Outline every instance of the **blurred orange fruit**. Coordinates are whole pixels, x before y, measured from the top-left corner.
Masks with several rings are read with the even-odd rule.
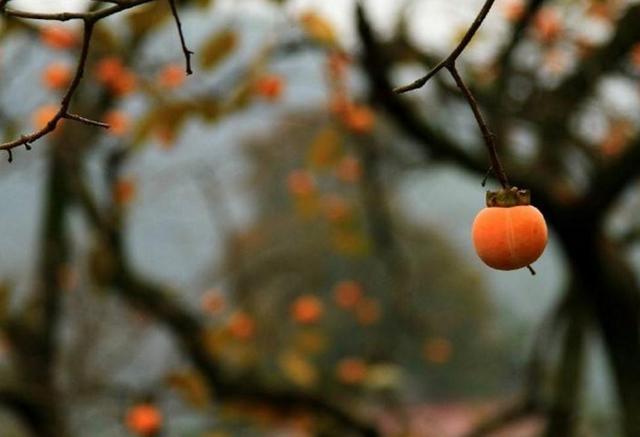
[[[294,301],[291,307],[291,315],[294,321],[303,324],[310,324],[315,323],[320,320],[324,312],[324,306],[321,300],[316,296],[308,294],[300,296]]]
[[[125,420],[127,428],[134,434],[141,436],[151,436],[159,432],[163,421],[162,415],[156,406],[149,403],[143,403],[131,407],[127,412]]]
[[[201,301],[201,306],[204,311],[210,314],[215,315],[219,313],[224,310],[225,304],[225,297],[221,290],[217,289],[210,289],[205,292],[202,296]]]
[[[77,44],[78,40],[77,34],[67,28],[60,26],[46,26],[41,29],[40,34],[41,41],[50,48],[61,50],[71,48]]]
[[[34,127],[39,130],[45,128],[50,121],[56,116],[60,109],[57,105],[44,105],[39,108],[33,113],[32,120]],[[62,123],[62,119],[58,122],[58,126]]]
[[[557,39],[560,35],[562,31],[562,21],[557,11],[548,7],[544,7],[538,12],[534,20],[534,28],[536,37],[544,43],[549,43]]]
[[[228,324],[228,328],[231,335],[236,338],[242,340],[246,340],[250,339],[254,336],[255,332],[255,323],[252,317],[246,313],[242,311],[236,311],[230,318]]]
[[[633,45],[630,52],[630,58],[632,63],[635,68],[640,70],[640,42],[638,42]]]
[[[66,63],[58,62],[54,62],[46,67],[42,75],[42,81],[46,88],[55,90],[62,89],[68,86],[72,78],[72,69]]]
[[[332,51],[329,55],[327,59],[327,68],[330,76],[335,79],[341,79],[344,75],[346,71],[350,61],[348,56],[344,52],[336,51]]]
[[[430,338],[425,341],[424,350],[424,356],[427,361],[436,364],[444,364],[450,360],[453,352],[453,348],[450,341],[445,338],[439,337],[433,337],[435,338]]]
[[[257,79],[254,86],[256,94],[272,102],[278,100],[282,94],[284,89],[284,82],[282,78],[278,75],[274,74],[265,74]]]
[[[325,217],[329,222],[334,223],[344,222],[350,218],[352,211],[349,202],[342,197],[337,195],[328,195],[322,198],[322,206]]]
[[[511,22],[515,22],[519,21],[522,17],[525,11],[525,6],[522,0],[508,0],[503,6],[502,12],[504,16],[507,20]]]
[[[104,84],[108,84],[116,80],[122,73],[125,69],[124,65],[121,59],[117,57],[105,57],[99,61],[96,65],[95,69],[95,73],[96,79],[100,82]]]
[[[169,64],[164,67],[160,72],[157,79],[158,84],[163,88],[172,89],[179,87],[185,82],[186,78],[186,74],[185,70],[183,66],[179,64]]]
[[[355,156],[348,155],[343,158],[338,164],[336,171],[336,174],[339,180],[346,183],[355,183],[359,181],[361,177],[362,171],[361,165],[359,160]]]
[[[343,116],[343,120],[346,126],[354,132],[360,134],[370,133],[373,129],[375,122],[375,114],[369,107],[361,105],[352,105]]]
[[[95,69],[96,80],[106,86],[114,95],[123,96],[134,91],[137,85],[137,79],[134,73],[126,69],[120,58],[116,57],[106,57],[98,62]]]
[[[287,185],[290,193],[295,196],[300,197],[305,197],[311,195],[315,190],[315,182],[309,171],[302,169],[298,169],[290,172],[287,179]]]
[[[363,297],[363,292],[362,287],[357,281],[341,281],[335,285],[333,292],[335,301],[338,306],[344,309],[353,309]]]
[[[344,358],[337,363],[336,374],[339,381],[345,384],[358,384],[364,381],[367,375],[367,365],[362,359],[355,357],[348,358]]]
[[[364,326],[368,326],[373,324],[379,321],[381,314],[380,308],[379,304],[377,300],[372,298],[363,298],[356,304],[355,309],[356,318],[359,323]]]
[[[122,136],[126,134],[129,130],[130,126],[129,116],[125,113],[121,111],[114,111],[116,110],[105,113],[104,120],[109,126],[108,134],[115,136]]]
[[[113,191],[114,201],[117,205],[121,206],[125,206],[131,203],[135,197],[137,189],[136,182],[134,178],[128,177],[130,178],[123,178],[119,179],[116,183]]]

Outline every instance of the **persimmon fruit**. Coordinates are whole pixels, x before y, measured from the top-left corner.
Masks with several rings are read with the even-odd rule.
[[[362,359],[355,357],[348,357],[339,361],[336,368],[337,379],[344,384],[358,384],[364,381],[367,375],[367,365]]]
[[[42,82],[48,89],[57,90],[67,87],[71,80],[73,75],[72,70],[67,64],[60,62],[54,62],[46,67],[42,75]]]
[[[265,74],[265,75],[257,79],[254,85],[256,94],[271,102],[274,102],[280,98],[284,90],[285,82],[279,75],[273,74]]]
[[[162,415],[156,406],[149,403],[143,403],[131,407],[128,411],[126,417],[126,423],[127,427],[133,434],[141,436],[151,436],[159,432],[163,420]]]
[[[312,324],[318,322],[323,315],[324,311],[324,306],[321,300],[315,296],[311,295],[302,295],[293,302],[291,306],[291,316],[293,320],[301,324]]]
[[[479,212],[472,225],[472,240],[477,253],[484,263],[493,268],[500,270],[514,270],[528,266],[539,258],[545,249],[547,241],[547,228],[544,217],[539,210],[530,204],[530,191],[513,188],[487,193],[487,207]]]
[[[74,47],[78,41],[78,37],[75,32],[65,27],[59,26],[48,26],[42,28],[40,32],[40,37],[42,42],[49,47],[58,50],[68,49]]]

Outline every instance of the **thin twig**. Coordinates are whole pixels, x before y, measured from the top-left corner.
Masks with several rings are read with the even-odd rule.
[[[69,112],[71,101],[78,88],[83,76],[87,61],[94,26],[98,21],[126,10],[151,2],[156,0],[101,0],[105,3],[109,3],[113,5],[82,13],[71,12],[51,13],[38,13],[9,9],[5,8],[10,0],[0,0],[0,12],[4,16],[16,18],[49,21],[57,21],[82,20],[84,24],[84,30],[81,51],[74,76],[65,93],[60,104],[60,108],[44,127],[29,134],[25,134],[14,140],[0,144],[0,150],[5,150],[9,155],[9,161],[13,160],[11,150],[20,146],[25,146],[29,151],[32,143],[52,132],[62,119],[68,119],[103,128],[109,128],[107,124],[80,116]],[[176,21],[181,43],[186,59],[186,68],[187,74],[191,74],[191,56],[193,52],[187,48],[176,6],[173,0],[169,0],[173,15]]]
[[[482,8],[476,17],[474,21],[465,34],[462,40],[450,54],[423,77],[406,86],[399,87],[394,90],[397,93],[403,93],[421,88],[438,72],[443,68],[453,64],[470,42],[480,27],[493,5],[495,0],[486,0]]]
[[[64,118],[71,120],[77,121],[82,123],[106,129],[110,128],[109,124],[102,122],[86,118],[76,114],[66,113],[64,116]]]
[[[494,173],[498,179],[503,188],[509,188],[510,186],[506,173],[499,158],[496,145],[494,140],[494,136],[489,129],[479,108],[477,101],[458,73],[455,63],[451,63],[446,66],[457,85],[465,97],[472,111],[482,133],[483,138],[488,150],[492,168]]]
[[[175,0],[168,0],[170,5],[173,16],[175,21],[179,36],[183,52],[185,57],[186,67],[186,74],[190,75],[193,73],[191,65],[191,56],[195,53],[187,47],[185,38],[183,33],[181,21],[175,4]]]
[[[82,47],[81,52],[75,74],[65,94],[62,99],[60,107],[58,111],[53,117],[44,127],[37,131],[27,135],[23,135],[17,139],[0,145],[0,150],[5,150],[9,151],[14,148],[24,145],[29,145],[39,139],[55,130],[60,120],[68,115],[68,109],[72,98],[82,79],[88,55],[94,25],[93,21],[87,20],[85,22]]]

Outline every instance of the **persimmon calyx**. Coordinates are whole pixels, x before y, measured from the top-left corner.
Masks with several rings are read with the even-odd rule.
[[[486,207],[509,207],[530,205],[531,201],[531,194],[529,189],[520,189],[516,187],[511,187],[495,191],[487,191],[486,196]]]

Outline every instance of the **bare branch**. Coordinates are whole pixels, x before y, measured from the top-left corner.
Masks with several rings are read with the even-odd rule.
[[[491,9],[495,0],[486,0],[482,8],[476,17],[474,21],[465,34],[462,40],[450,54],[423,77],[406,86],[399,87],[394,90],[397,93],[403,93],[421,88],[437,73],[443,68],[453,65],[458,58],[470,42],[478,30]]]
[[[491,167],[493,172],[497,177],[500,183],[503,188],[509,188],[510,185],[506,173],[497,153],[497,148],[494,140],[494,136],[488,127],[480,110],[477,102],[475,98],[460,76],[454,62],[446,67],[451,74],[457,85],[465,97],[472,111],[482,133],[483,138],[488,150],[491,163]]]
[[[103,128],[109,128],[107,124],[80,116],[69,112],[71,101],[78,88],[83,77],[88,57],[94,25],[100,20],[126,10],[151,2],[156,0],[100,0],[105,3],[111,3],[111,6],[83,13],[70,12],[54,13],[35,13],[9,9],[5,8],[9,0],[0,0],[0,13],[5,16],[16,18],[49,21],[57,21],[82,20],[84,24],[83,40],[78,62],[74,76],[63,97],[58,111],[45,126],[29,134],[25,134],[14,140],[0,144],[0,150],[5,150],[9,155],[9,161],[12,162],[12,149],[17,147],[24,146],[29,150],[32,143],[54,131],[62,119],[68,119]],[[176,21],[182,47],[186,60],[186,68],[187,74],[191,74],[191,56],[193,52],[187,48],[183,33],[182,27],[174,0],[169,0],[173,15]]]
[[[193,73],[191,63],[191,55],[195,53],[187,47],[184,35],[183,33],[181,21],[175,4],[175,0],[168,0],[171,8],[172,14],[174,18],[178,32],[183,52],[185,57],[186,67],[186,74],[190,75]]]
[[[93,120],[75,114],[68,113],[64,115],[64,118],[80,122],[86,124],[106,129],[110,128],[109,124],[106,123]]]

